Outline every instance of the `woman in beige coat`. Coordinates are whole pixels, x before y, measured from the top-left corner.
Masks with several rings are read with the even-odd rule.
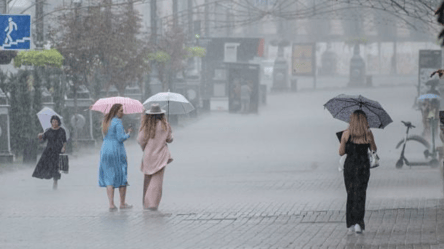
[[[144,174],[143,203],[145,209],[153,210],[157,210],[162,195],[163,175],[164,177],[165,166],[173,160],[167,145],[173,141],[172,131],[170,126],[165,117],[165,111],[160,108],[158,104],[152,104],[151,107],[142,118],[138,138],[138,142],[143,151],[143,157],[141,165],[141,170]]]

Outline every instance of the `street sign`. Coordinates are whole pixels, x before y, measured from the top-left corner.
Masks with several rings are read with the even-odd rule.
[[[31,19],[30,15],[0,15],[0,50],[26,50],[30,49],[31,37]]]

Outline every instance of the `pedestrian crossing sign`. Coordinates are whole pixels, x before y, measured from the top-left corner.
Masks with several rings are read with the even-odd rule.
[[[31,37],[31,19],[30,15],[0,15],[0,50],[26,50],[30,49]]]

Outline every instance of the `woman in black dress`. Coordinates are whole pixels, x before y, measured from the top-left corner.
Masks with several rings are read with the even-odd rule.
[[[57,115],[53,115],[50,120],[52,127],[47,129],[44,133],[39,133],[38,138],[42,141],[48,140],[47,146],[44,151],[38,163],[32,176],[37,178],[44,179],[49,179],[53,178],[54,182],[52,187],[57,190],[57,182],[61,177],[61,175],[58,168],[59,156],[60,153],[64,153],[66,148],[66,134],[64,129],[60,127],[61,123],[60,119]]]
[[[373,135],[369,127],[366,115],[363,111],[357,109],[350,117],[349,128],[343,132],[343,133],[339,150],[339,155],[347,154],[347,155],[344,165],[344,180],[347,193],[346,216],[346,225],[350,232],[354,231],[357,233],[361,233],[365,228],[364,218],[365,214],[366,191],[370,175],[370,164],[368,154],[368,149],[375,151],[377,150]]]

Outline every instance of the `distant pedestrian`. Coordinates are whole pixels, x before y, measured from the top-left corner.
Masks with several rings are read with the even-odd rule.
[[[230,107],[229,109],[234,111],[236,112],[241,111],[242,106],[241,103],[241,85],[240,78],[234,78],[232,82],[232,84],[230,84],[230,96],[229,96],[232,101],[230,101]]]
[[[143,202],[144,208],[154,211],[158,208],[162,195],[162,191],[163,179],[166,165],[173,161],[169,150],[167,144],[173,141],[172,131],[170,126],[165,117],[165,110],[162,110],[158,104],[152,104],[151,107],[142,118],[138,138],[138,142],[143,151],[143,157],[141,165],[141,170],[144,174]]]
[[[430,140],[432,136],[431,134],[432,128],[433,127],[435,128],[434,133],[435,135],[438,134],[438,119],[439,115],[440,101],[437,99],[427,99],[423,101],[423,105],[421,107],[420,105],[422,116],[422,120],[424,129],[422,134],[425,138]]]
[[[375,151],[377,150],[373,135],[369,127],[366,115],[362,110],[356,110],[351,115],[348,129],[345,130],[342,135],[339,151],[339,155],[347,154],[347,155],[344,165],[344,181],[347,193],[346,216],[346,225],[350,232],[354,230],[357,233],[361,233],[365,228],[364,218],[365,214],[366,192],[370,175],[370,163],[368,155],[368,149]]]
[[[244,83],[241,87],[241,113],[249,113],[250,109],[250,101],[252,90],[250,86],[246,83]]]
[[[120,199],[120,209],[128,209],[133,207],[125,202],[126,194],[126,190],[128,185],[127,176],[127,157],[123,142],[129,138],[132,128],[128,129],[127,135],[124,130],[121,118],[124,116],[122,104],[114,104],[111,108],[109,113],[105,115],[102,125],[102,130],[104,137],[100,153],[99,178],[99,187],[106,187],[109,201],[109,210],[112,211],[118,210],[114,203],[114,189],[119,187]]]
[[[40,141],[48,140],[47,145],[42,155],[37,164],[32,176],[37,178],[44,179],[53,179],[53,189],[57,189],[57,183],[61,176],[58,165],[59,161],[59,154],[66,152],[66,132],[61,126],[60,128],[61,122],[60,118],[56,115],[53,115],[50,120],[52,126],[43,133],[39,133],[38,137]]]

